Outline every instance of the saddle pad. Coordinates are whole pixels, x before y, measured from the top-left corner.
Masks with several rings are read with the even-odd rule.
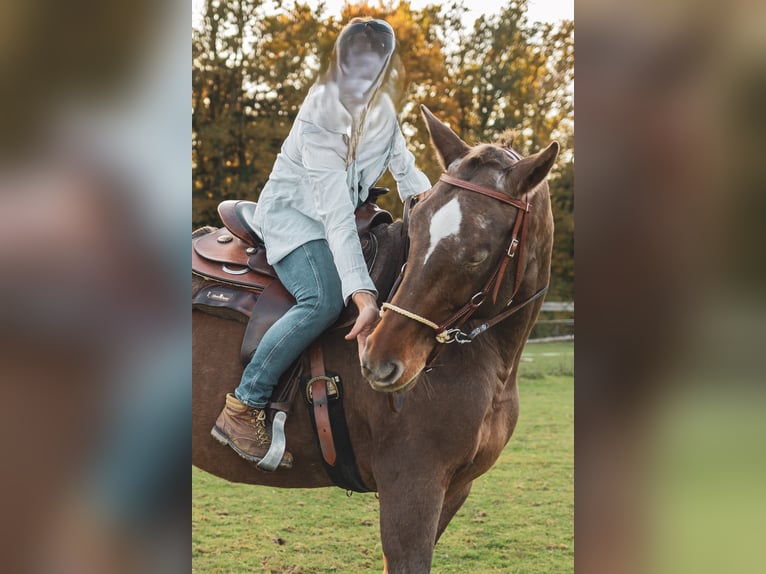
[[[247,290],[210,281],[206,281],[204,285],[192,296],[192,307],[213,315],[243,323],[247,323],[253,311],[259,296],[257,292]]]

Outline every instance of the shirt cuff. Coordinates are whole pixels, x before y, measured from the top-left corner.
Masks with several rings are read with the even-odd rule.
[[[344,302],[347,307],[350,302],[352,295],[358,291],[366,291],[371,293],[377,300],[378,292],[365,269],[366,278],[362,277],[357,277],[342,279],[342,289]]]

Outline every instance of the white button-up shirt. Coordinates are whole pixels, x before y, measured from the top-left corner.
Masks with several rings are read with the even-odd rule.
[[[356,229],[354,211],[367,197],[369,190],[388,168],[397,182],[398,194],[403,201],[430,188],[430,181],[414,164],[414,156],[407,148],[392,104],[387,95],[381,93],[368,112],[356,150],[355,159],[348,158],[350,114],[340,105],[327,106],[328,101],[337,100],[333,84],[316,85],[308,95],[283,146],[257,204],[254,223],[265,244],[269,263],[274,264],[298,247],[312,240],[324,239],[328,241],[341,282],[345,303],[358,290],[377,292],[366,267]],[[327,118],[333,112],[338,118]]]

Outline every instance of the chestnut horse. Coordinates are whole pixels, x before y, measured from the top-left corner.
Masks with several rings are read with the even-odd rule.
[[[380,531],[387,573],[429,573],[435,544],[470,492],[472,481],[493,466],[514,430],[519,411],[516,381],[521,353],[538,314],[549,279],[554,227],[546,178],[559,150],[556,142],[526,159],[507,148],[488,144],[470,147],[423,107],[433,146],[445,171],[429,196],[412,210],[409,228],[410,250],[407,265],[393,299],[384,306],[383,317],[370,336],[360,366],[356,342],[343,341],[344,330],[327,333],[322,340],[327,368],[343,379],[345,414],[360,476],[369,489],[380,493]],[[193,311],[193,465],[230,481],[290,488],[333,486],[325,471],[306,407],[297,404],[286,425],[288,448],[295,457],[294,468],[268,473],[258,470],[209,435],[227,394],[237,386],[242,370],[239,353],[243,324]],[[393,262],[399,254],[398,222],[377,231],[382,256]],[[398,413],[390,408],[389,392],[405,397]]]

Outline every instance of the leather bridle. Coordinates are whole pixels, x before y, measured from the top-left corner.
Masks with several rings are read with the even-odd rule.
[[[512,232],[508,247],[482,289],[471,297],[469,301],[442,323],[437,323],[417,314],[387,302],[382,304],[381,317],[385,310],[390,310],[436,330],[436,341],[441,344],[456,342],[463,344],[472,342],[475,337],[507,318],[543,295],[550,285],[544,286],[527,299],[514,305],[513,301],[520,287],[522,278],[522,261],[525,244],[528,222],[527,218],[532,206],[529,202],[518,200],[496,190],[451,176],[443,173],[439,180],[447,184],[484,195],[512,206],[519,210]],[[495,304],[508,265],[512,259],[517,259],[516,272],[514,278],[514,286],[505,310],[466,333],[461,328],[479,308],[490,294]],[[405,271],[403,267],[388,300],[392,299]],[[428,369],[442,347],[438,346],[427,362]]]

